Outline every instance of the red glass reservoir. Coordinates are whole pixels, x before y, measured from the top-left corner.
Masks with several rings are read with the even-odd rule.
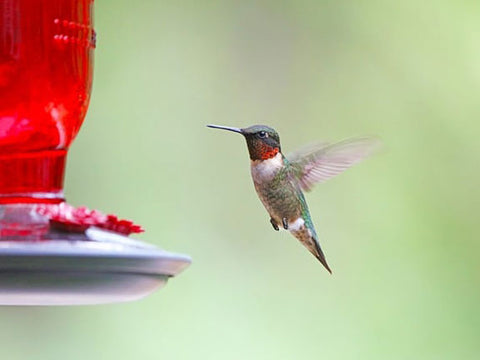
[[[66,151],[80,128],[88,107],[92,82],[93,56],[95,45],[95,33],[93,29],[93,0],[0,0],[0,203],[61,201]]]

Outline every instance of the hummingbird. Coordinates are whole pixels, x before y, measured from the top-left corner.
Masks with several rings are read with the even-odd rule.
[[[270,223],[274,230],[278,231],[282,228],[287,230],[303,244],[320,262],[328,271],[332,273],[320,245],[303,191],[310,191],[315,184],[323,182],[337,175],[371,154],[380,145],[377,137],[357,137],[331,144],[327,143],[320,143],[308,145],[286,156],[282,154],[279,135],[275,129],[265,125],[255,125],[245,128],[239,128],[215,125],[207,125],[207,127],[235,132],[243,135],[246,141],[250,158],[251,174],[256,192],[267,211],[270,217]]]

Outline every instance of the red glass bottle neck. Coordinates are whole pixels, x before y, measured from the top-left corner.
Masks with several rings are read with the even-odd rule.
[[[66,156],[66,150],[51,150],[49,151],[33,152],[14,154],[0,155],[0,204],[17,203],[58,203],[64,200],[62,191]]]

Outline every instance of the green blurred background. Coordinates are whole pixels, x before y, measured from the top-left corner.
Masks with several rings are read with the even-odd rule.
[[[211,1],[153,1],[96,0],[96,26],[98,34],[93,95],[87,119],[70,151],[65,187],[68,201],[133,219],[148,230],[140,238],[172,251],[192,255],[193,265],[159,292],[134,303],[83,307],[37,308],[0,308],[1,359],[478,359],[480,352],[479,181],[480,4],[476,1]],[[332,276],[287,232],[274,232],[251,184],[246,146],[241,136],[204,128],[207,122],[242,127],[257,123],[270,124],[280,132],[285,153],[313,140],[337,140],[361,134],[377,134],[384,139],[386,151],[306,194],[325,253],[334,272]]]

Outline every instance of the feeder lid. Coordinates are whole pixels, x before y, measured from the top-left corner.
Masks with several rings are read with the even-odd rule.
[[[94,227],[90,227],[83,234],[61,233],[50,233],[48,239],[37,241],[0,241],[0,305],[70,305],[95,304],[136,300],[145,296],[165,285],[169,278],[178,274],[190,264],[191,260],[188,256],[168,252],[140,241]]]

